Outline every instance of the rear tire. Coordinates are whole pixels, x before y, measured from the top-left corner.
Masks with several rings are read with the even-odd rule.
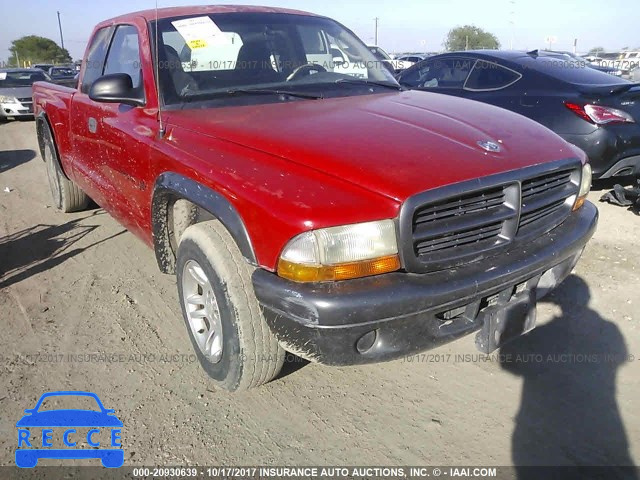
[[[66,213],[83,210],[88,207],[90,199],[74,182],[68,179],[62,171],[60,165],[56,147],[48,124],[45,122],[42,128],[42,132],[44,147],[44,157],[48,179],[53,201],[56,208]]]
[[[200,363],[209,376],[221,387],[230,391],[244,390],[256,387],[272,380],[280,371],[284,362],[285,353],[271,332],[262,315],[253,287],[251,276],[254,268],[246,262],[231,236],[218,220],[199,223],[188,227],[180,239],[177,254],[177,281],[182,310],[189,335]]]

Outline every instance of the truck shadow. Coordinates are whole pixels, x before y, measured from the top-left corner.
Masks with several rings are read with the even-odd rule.
[[[614,323],[603,318],[588,306],[590,295],[588,286],[580,277],[572,275],[545,300],[557,304],[563,310],[561,315],[501,348],[500,353],[501,368],[524,379],[521,402],[512,437],[512,458],[520,480],[540,477],[540,472],[523,466],[597,465],[616,466],[634,466],[629,450],[629,444],[616,399],[616,370],[629,359],[624,339],[619,329]],[[637,478],[630,469],[607,473],[607,478]]]
[[[45,225],[41,224],[33,226],[7,236],[0,240],[0,289],[4,288],[24,280],[34,275],[50,269],[87,250],[122,234],[127,230],[125,230],[80,248],[72,248],[80,241],[100,226],[81,223],[88,219],[104,213],[103,211],[95,211],[91,214],[60,225]]]
[[[28,162],[35,158],[37,155],[34,150],[26,149],[17,150],[0,151],[0,173],[4,173],[10,169],[18,166]]]
[[[298,356],[292,353],[287,351],[285,356],[285,360],[282,368],[276,379],[281,379],[296,372],[310,363],[309,361]]]

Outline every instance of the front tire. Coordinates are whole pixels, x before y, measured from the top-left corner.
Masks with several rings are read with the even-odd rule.
[[[44,158],[47,171],[48,180],[52,196],[53,202],[56,208],[66,213],[79,211],[87,208],[90,200],[88,196],[73,182],[66,177],[62,171],[60,166],[56,148],[49,126],[45,123],[42,128],[42,132],[44,147]]]
[[[267,383],[279,373],[284,362],[285,352],[279,345],[263,318],[253,287],[251,276],[254,268],[247,263],[227,230],[217,221],[208,221],[189,226],[180,239],[177,255],[177,281],[182,310],[189,335],[200,363],[208,375],[221,387],[230,391],[245,390]]]

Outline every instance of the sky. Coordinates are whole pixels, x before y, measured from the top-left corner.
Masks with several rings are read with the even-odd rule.
[[[640,48],[640,29],[637,22],[638,16],[630,14],[630,2],[626,0],[582,0],[578,5],[557,0],[389,0],[385,1],[337,0],[265,0],[244,1],[222,0],[220,4],[254,4],[285,7],[308,11],[334,18],[354,31],[366,43],[374,43],[374,18],[379,17],[378,44],[389,52],[417,52],[440,51],[447,32],[456,26],[472,24],[494,33],[504,48],[524,49],[547,48],[546,38],[556,38],[551,48],[559,50],[572,50],[574,39],[578,39],[577,52],[584,53],[596,46],[602,46],[608,51],[615,51],[625,47]],[[25,35],[39,35],[60,42],[56,10],[60,12],[65,46],[74,60],[82,58],[92,28],[97,22],[128,12],[154,8],[156,0],[28,0],[24,1],[0,0],[0,14],[2,21],[0,32],[0,63],[9,58],[11,41]],[[212,1],[184,0],[158,0],[159,7],[215,3]]]

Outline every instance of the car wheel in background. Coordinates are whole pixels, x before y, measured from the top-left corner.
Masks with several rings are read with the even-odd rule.
[[[254,267],[248,264],[228,232],[219,221],[208,221],[189,226],[180,239],[177,256],[177,281],[182,310],[188,333],[200,363],[209,376],[220,386],[229,391],[244,390],[258,386],[271,380],[278,374],[284,362],[285,352],[279,345],[265,321],[254,292],[251,277]]]

